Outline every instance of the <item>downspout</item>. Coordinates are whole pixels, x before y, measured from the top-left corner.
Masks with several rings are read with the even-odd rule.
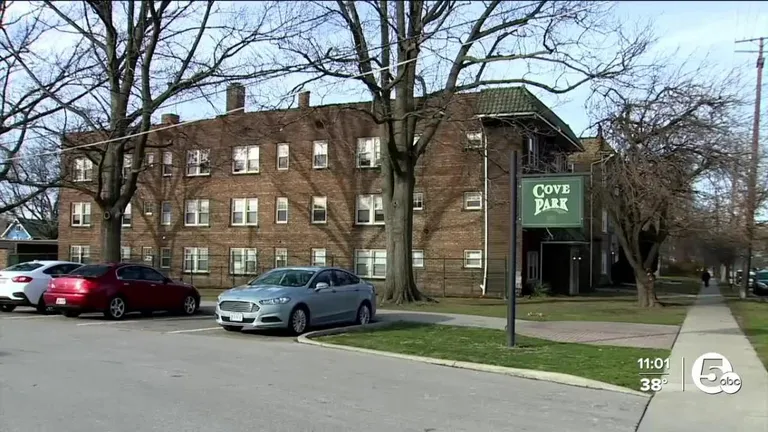
[[[488,264],[489,247],[488,243],[489,233],[488,202],[488,142],[484,126],[481,119],[480,123],[483,142],[483,180],[484,186],[483,197],[484,201],[483,210],[483,222],[484,226],[483,239],[483,258],[484,262],[483,269],[483,282],[481,288],[482,296],[485,297],[487,290]]]

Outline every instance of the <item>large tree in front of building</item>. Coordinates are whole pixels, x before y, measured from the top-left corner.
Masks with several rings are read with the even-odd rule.
[[[148,132],[153,128],[153,116],[161,107],[213,93],[225,83],[235,80],[248,80],[252,85],[284,71],[273,66],[271,55],[274,42],[295,36],[307,22],[299,12],[299,5],[292,2],[264,2],[225,4],[212,1],[114,1],[42,2],[39,12],[52,32],[66,40],[65,35],[75,34],[85,40],[86,54],[99,65],[99,74],[105,76],[105,84],[92,93],[85,103],[69,104],[62,101],[68,112],[78,117],[83,133],[64,137],[64,147],[71,147],[90,142],[106,142],[79,152],[91,160],[94,166],[93,185],[69,183],[64,185],[91,196],[102,213],[102,260],[115,261],[120,260],[121,217],[134,194],[148,144]],[[131,166],[123,166],[128,159]]]
[[[370,114],[380,126],[382,190],[387,240],[387,264],[384,300],[399,303],[420,300],[423,296],[415,285],[412,268],[413,195],[416,165],[441,124],[450,120],[455,94],[491,85],[525,85],[555,93],[565,93],[593,80],[614,78],[626,72],[647,46],[646,31],[630,37],[623,34],[620,25],[614,22],[605,3],[552,1],[519,2],[499,1],[472,2],[411,0],[410,1],[339,1],[307,3],[306,10],[327,16],[327,20],[313,31],[282,45],[295,54],[289,61],[302,61],[315,76],[343,80],[339,87],[349,87],[349,79],[361,83],[374,100]]]
[[[734,114],[739,102],[733,93],[733,82],[728,79],[709,79],[705,68],[687,72],[660,67],[648,71],[646,76],[624,86],[601,89],[603,97],[595,99],[596,112],[605,138],[614,148],[615,152],[605,163],[605,181],[597,192],[615,225],[615,232],[635,275],[639,307],[652,307],[661,305],[655,293],[654,279],[648,275],[661,245],[671,234],[689,232],[695,221],[697,199],[703,174],[729,167],[733,154]],[[652,243],[649,253],[644,253],[641,246],[644,238]]]

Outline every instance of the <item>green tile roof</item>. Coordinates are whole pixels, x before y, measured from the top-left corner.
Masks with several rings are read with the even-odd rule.
[[[539,99],[524,87],[508,87],[504,88],[495,88],[482,90],[478,99],[475,112],[479,115],[493,115],[508,114],[537,113],[558,128],[566,136],[575,143],[580,143],[580,141],[568,125],[560,118]]]

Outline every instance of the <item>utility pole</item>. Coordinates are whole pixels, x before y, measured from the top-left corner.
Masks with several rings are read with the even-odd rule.
[[[757,204],[756,202],[757,172],[759,153],[759,138],[761,95],[762,78],[764,63],[763,51],[764,47],[764,41],[768,36],[738,41],[735,43],[744,43],[757,41],[759,43],[758,54],[756,65],[757,69],[757,81],[756,88],[755,109],[753,123],[753,127],[752,148],[747,189],[747,212],[746,216],[747,240],[747,251],[744,263],[742,275],[742,281],[739,293],[740,299],[745,299],[748,294],[752,253],[754,237],[755,216]],[[755,52],[753,51],[736,51],[739,52]]]

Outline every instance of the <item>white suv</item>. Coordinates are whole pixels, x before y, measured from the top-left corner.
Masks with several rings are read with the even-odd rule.
[[[45,313],[49,308],[44,302],[43,294],[47,289],[52,278],[68,273],[82,266],[82,264],[65,261],[31,261],[14,265],[0,271],[0,312],[11,312],[18,306],[33,306],[41,313]]]

